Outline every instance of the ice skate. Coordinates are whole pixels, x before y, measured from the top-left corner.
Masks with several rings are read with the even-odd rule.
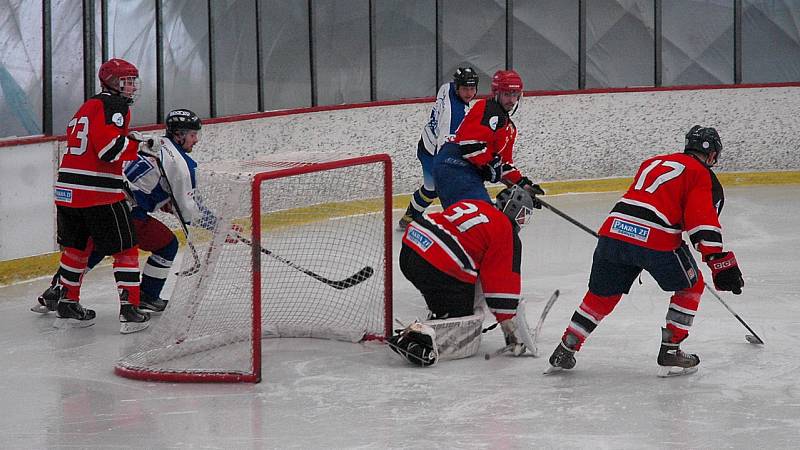
[[[571,369],[575,366],[576,362],[575,355],[575,346],[578,342],[576,337],[571,334],[567,334],[566,341],[562,340],[549,358],[550,367],[545,370],[544,374],[548,374]]]
[[[671,343],[672,332],[666,328],[662,328],[662,341],[660,351],[657,360],[659,366],[658,377],[668,377],[686,375],[693,373],[697,371],[700,360],[698,356],[694,354],[685,353],[679,348],[680,342],[676,343]]]
[[[56,310],[58,302],[64,297],[66,293],[62,285],[54,284],[49,287],[38,297],[37,301],[38,303],[30,308],[30,311],[41,314],[45,314]]]
[[[158,297],[153,297],[141,290],[140,295],[140,299],[139,310],[142,311],[152,313],[150,314],[163,312],[166,307],[168,303],[168,300],[165,300]]]
[[[150,317],[149,313],[140,311],[134,305],[127,303],[123,303],[120,307],[120,312],[119,316],[120,324],[120,334],[128,334],[140,331],[146,329],[150,324]]]
[[[79,303],[75,301],[62,299],[58,303],[56,309],[57,317],[52,325],[56,328],[66,328],[75,327],[80,328],[93,326],[96,315],[94,310],[82,307]]]

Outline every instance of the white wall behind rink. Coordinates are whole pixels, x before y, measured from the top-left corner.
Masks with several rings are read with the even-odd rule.
[[[548,181],[631,176],[642,159],[651,155],[681,150],[686,131],[694,124],[716,127],[723,139],[724,153],[716,171],[800,170],[800,87],[752,88],[635,92],[525,97],[513,118],[519,130],[515,154],[516,165],[534,181]],[[415,104],[369,107],[306,113],[210,124],[204,126],[201,140],[192,156],[200,162],[224,159],[251,159],[259,155],[292,151],[386,153],[392,156],[394,167],[394,193],[410,193],[421,183],[421,170],[416,159],[416,145],[431,106],[428,102]],[[55,251],[55,226],[52,202],[53,160],[57,146],[64,143],[49,142],[0,149],[0,261]]]

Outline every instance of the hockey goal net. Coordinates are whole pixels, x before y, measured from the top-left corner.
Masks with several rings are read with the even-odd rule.
[[[261,339],[273,337],[309,337],[356,341],[385,338],[391,334],[391,162],[387,154],[366,156],[295,153],[281,154],[250,161],[204,163],[199,168],[196,195],[206,213],[200,227],[190,226],[190,246],[184,251],[180,271],[168,307],[136,344],[133,351],[119,360],[114,370],[118,375],[139,379],[169,381],[259,382],[261,378]]]

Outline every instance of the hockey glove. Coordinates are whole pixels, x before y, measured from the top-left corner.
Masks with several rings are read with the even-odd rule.
[[[502,160],[498,154],[494,158],[481,168],[481,172],[482,178],[486,181],[493,183],[497,183],[501,180],[503,173],[503,164]]]
[[[736,295],[741,294],[744,283],[741,272],[733,252],[724,252],[715,254],[708,255],[707,262],[712,272],[712,276],[715,288],[721,291],[730,291]]]
[[[533,200],[533,207],[540,210],[542,206],[540,202],[536,199],[536,195],[545,195],[545,191],[537,184],[534,184],[528,177],[523,177],[517,184],[528,192],[529,192]]]
[[[138,152],[143,155],[156,158],[160,158],[160,149],[156,145],[155,139],[151,136],[145,135],[137,131],[132,131],[127,135],[128,139],[135,141],[139,143]]]

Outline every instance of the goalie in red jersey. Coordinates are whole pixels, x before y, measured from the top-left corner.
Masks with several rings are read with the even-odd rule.
[[[699,304],[704,285],[702,274],[682,237],[685,231],[693,245],[711,269],[715,288],[740,295],[744,282],[733,252],[723,250],[722,230],[718,218],[724,203],[723,188],[711,169],[717,162],[722,150],[722,143],[716,129],[694,126],[687,132],[684,152],[652,157],[642,163],[630,187],[613,208],[599,230],[599,239],[594,253],[588,291],[574,313],[559,345],[549,359],[552,370],[571,369],[575,364],[574,354],[598,325],[613,309],[643,270],[649,272],[663,290],[673,292],[662,333],[661,348],[658,357],[659,377],[691,373],[697,370],[699,356],[682,352],[678,345],[687,337]]]
[[[141,330],[148,326],[149,315],[138,310],[140,276],[136,240],[129,207],[125,201],[123,177],[123,162],[136,159],[140,147],[147,147],[135,134],[129,134],[130,106],[134,103],[139,85],[138,69],[132,64],[120,59],[111,59],[101,65],[98,75],[103,91],[90,98],[78,110],[68,125],[66,136],[66,151],[60,164],[54,189],[57,212],[57,241],[64,247],[61,255],[59,284],[63,289],[56,307],[57,318],[53,325],[57,327],[84,327],[94,324],[95,312],[79,304],[82,276],[87,265],[91,247],[86,244],[91,240],[97,253],[113,256],[113,269],[120,300],[121,333]]]
[[[500,70],[493,75],[491,86],[491,97],[477,101],[471,108],[456,132],[454,140],[444,144],[434,159],[433,173],[442,207],[446,208],[458,201],[468,199],[476,199],[492,202],[484,185],[485,181],[510,185],[517,184],[533,195],[543,195],[544,191],[521,173],[513,164],[513,149],[517,133],[516,127],[511,117],[517,109],[522,95],[523,84],[520,76],[514,70]]]
[[[521,241],[517,235],[520,227],[530,222],[535,200],[520,186],[514,185],[498,193],[497,205],[481,200],[464,200],[451,205],[442,212],[425,214],[411,222],[405,233],[400,254],[400,267],[404,275],[422,294],[430,312],[429,319],[422,323],[416,322],[389,339],[388,346],[414,364],[424,366],[431,365],[440,359],[457,359],[471,356],[477,351],[480,344],[484,313],[482,301],[476,307],[476,285],[479,281],[486,305],[499,323],[514,354],[519,355],[534,347],[524,315],[524,303],[520,294]]]

